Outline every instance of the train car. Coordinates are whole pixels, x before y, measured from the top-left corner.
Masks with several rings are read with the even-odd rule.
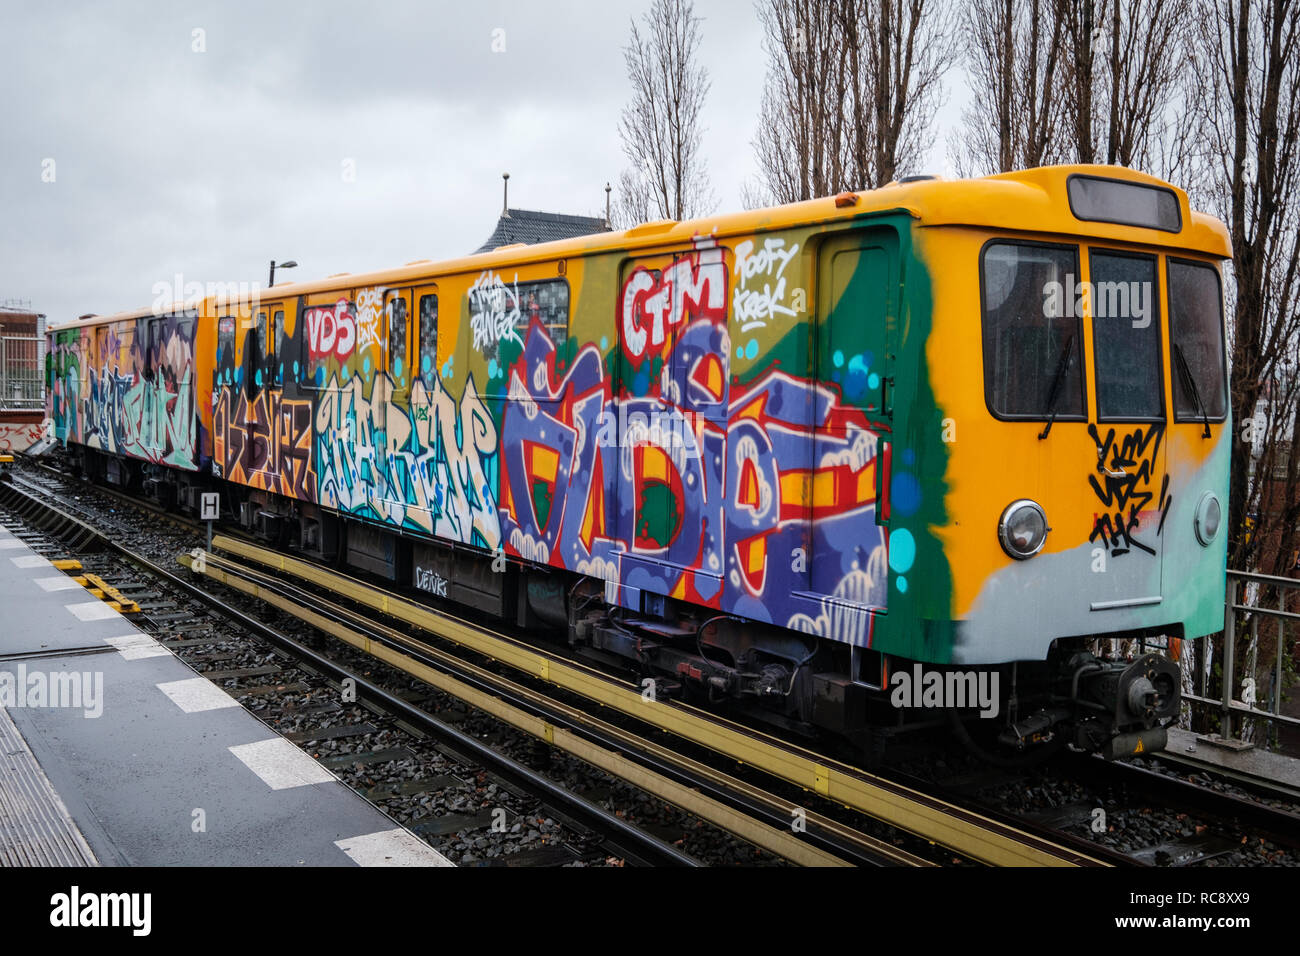
[[[47,414],[53,424],[53,435],[69,449],[75,466],[93,479],[147,493],[166,504],[195,504],[197,490],[207,486],[211,448],[211,384],[214,347],[212,329],[200,322],[198,303],[83,318],[47,331]]]
[[[1121,755],[1159,747],[1180,703],[1178,664],[1167,655],[1104,656],[1113,639],[1168,637],[1171,647],[1221,628],[1227,543],[1219,527],[1228,487],[1228,409],[1220,263],[1231,253],[1223,224],[1190,209],[1184,192],[1146,175],[1112,167],[1068,165],[955,182],[924,177],[798,204],[689,222],[651,222],[620,232],[276,287],[244,308],[204,301],[198,327],[211,330],[211,477],[225,483],[240,522],[268,539],[564,640],[579,657],[636,671],[660,694],[723,703],[798,733],[832,732],[862,743],[880,723],[977,710],[1001,742],[1019,751],[1064,744]]]

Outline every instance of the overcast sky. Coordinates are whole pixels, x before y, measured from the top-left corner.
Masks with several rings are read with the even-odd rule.
[[[471,252],[490,234],[501,208],[501,173],[509,170],[512,207],[603,216],[605,188],[625,165],[616,126],[630,93],[621,54],[632,16],[640,17],[650,0],[418,2],[134,2],[40,3],[0,0],[0,144],[0,301],[25,300],[56,324],[86,313],[148,307],[160,280],[266,282],[269,259],[298,261],[295,280],[379,268]],[[702,24],[702,55],[713,85],[704,112],[704,148],[720,210],[739,209],[742,181],[757,174],[752,149],[765,61],[753,0],[696,0]],[[943,142],[961,104],[957,72],[926,171],[943,172]],[[495,29],[503,31],[505,52],[492,52]],[[351,161],[355,180],[345,181],[344,161]]]

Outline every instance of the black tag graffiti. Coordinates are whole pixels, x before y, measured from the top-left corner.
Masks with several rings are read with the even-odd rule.
[[[1095,474],[1089,475],[1089,483],[1106,510],[1097,516],[1088,541],[1094,542],[1100,537],[1113,555],[1126,554],[1134,547],[1154,556],[1155,550],[1132,536],[1139,523],[1139,515],[1156,496],[1149,488],[1163,434],[1164,425],[1156,423],[1144,429],[1140,426],[1116,442],[1115,428],[1110,429],[1103,441],[1095,424],[1089,424],[1089,434],[1093,437],[1098,454]],[[1162,479],[1157,506],[1161,516],[1155,535],[1161,534],[1172,496],[1167,495],[1169,480],[1166,473]]]

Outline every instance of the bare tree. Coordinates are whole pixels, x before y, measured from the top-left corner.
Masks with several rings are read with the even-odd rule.
[[[700,19],[694,13],[692,0],[656,0],[643,18],[644,33],[634,21],[624,58],[634,97],[621,114],[620,130],[624,153],[632,166],[621,175],[617,218],[622,226],[653,218],[682,220],[711,211],[714,202],[701,146],[700,113],[710,85],[707,71],[698,61]]]
[[[964,15],[965,54],[975,96],[973,105],[964,111],[961,132],[950,140],[949,156],[962,174],[1001,171],[1060,162],[1095,162],[1141,168],[1180,181],[1190,174],[1192,132],[1185,118],[1189,105],[1184,94],[1191,84],[1187,63],[1192,24],[1192,0],[1034,0],[975,0]]]
[[[951,16],[931,0],[761,0],[759,12],[769,64],[755,148],[760,170],[769,191],[778,201],[789,202],[887,183],[901,171],[916,168],[929,144],[944,73],[955,56]]]
[[[792,202],[835,193],[847,188],[845,135],[847,80],[845,67],[846,47],[838,28],[843,0],[765,0],[757,10],[765,32],[764,47],[770,59],[760,112],[760,128],[754,145],[760,170],[768,190],[778,202]]]
[[[1180,161],[1186,159],[1185,143],[1191,138],[1180,93],[1191,79],[1186,73],[1193,9],[1190,0],[1058,0],[1066,26],[1068,57],[1066,99],[1074,140],[1074,159],[1080,162],[1097,162],[1145,169],[1167,178],[1175,174]]]
[[[964,8],[962,23],[967,70],[973,93],[972,105],[963,110],[961,130],[949,140],[949,156],[960,176],[1015,170],[1058,162],[1065,157],[1063,87],[1065,52],[1064,23],[1056,14],[1059,0],[974,0]]]
[[[1191,97],[1201,157],[1207,166],[1207,203],[1229,226],[1233,259],[1233,280],[1228,290],[1231,361],[1231,403],[1234,422],[1228,530],[1230,567],[1286,575],[1292,571],[1300,512],[1300,443],[1296,442],[1300,399],[1300,239],[1300,156],[1300,5],[1293,0],[1199,0],[1193,74],[1200,82]]]
[[[943,77],[958,55],[955,20],[950,7],[928,0],[853,0],[845,5],[842,28],[849,45],[849,69],[853,100],[853,172],[858,182],[868,186],[880,186],[896,178],[900,170],[916,170],[932,142],[935,113],[941,101]]]

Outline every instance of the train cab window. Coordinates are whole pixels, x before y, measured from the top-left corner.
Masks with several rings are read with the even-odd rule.
[[[1161,326],[1155,257],[1097,250],[1090,255],[1091,297],[1098,420],[1148,421],[1164,419],[1163,386],[1161,371]]]
[[[420,372],[427,385],[431,385],[434,378],[439,375],[438,362],[438,297],[436,293],[421,294],[419,299],[418,356]]]
[[[1171,358],[1175,420],[1179,422],[1198,421],[1223,421],[1227,414],[1227,400],[1221,284],[1218,271],[1210,265],[1170,258],[1168,262],[1168,296],[1170,320]]]
[[[1083,420],[1085,416],[1081,320],[1075,305],[1074,289],[1079,273],[1076,247],[997,241],[986,244],[982,256],[983,357],[986,403],[996,418]]]
[[[408,310],[406,294],[389,292],[385,306],[388,334],[388,370],[395,384],[400,388],[407,384],[407,376],[409,372],[408,353]]]

